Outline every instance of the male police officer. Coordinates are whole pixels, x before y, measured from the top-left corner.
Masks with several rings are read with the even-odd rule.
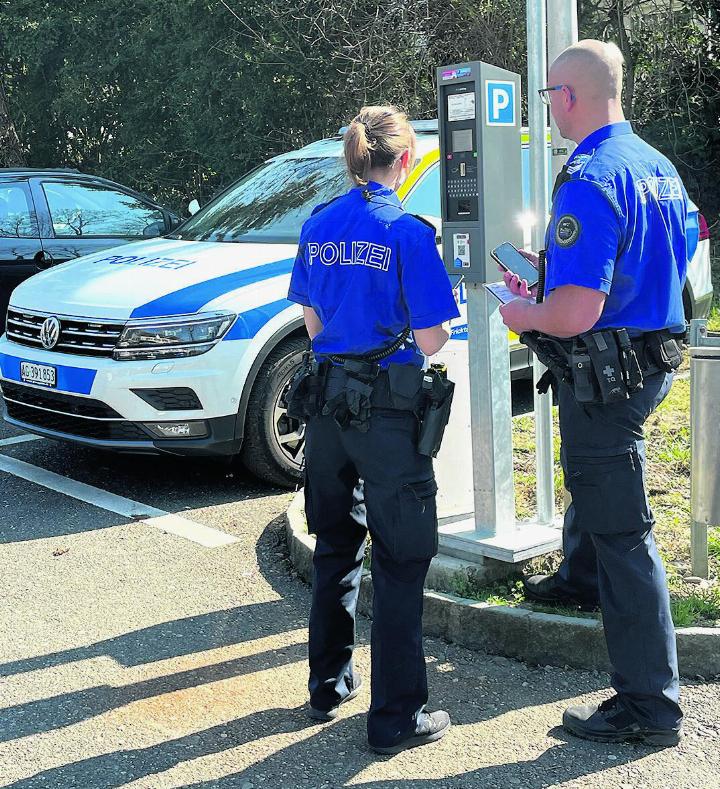
[[[685,231],[687,196],[673,164],[634,134],[621,109],[622,55],[614,45],[586,39],[564,51],[551,66],[548,87],[541,91],[563,136],[579,143],[556,186],[546,240],[548,264],[545,301],[538,304],[521,297],[500,308],[506,325],[516,331],[558,350],[551,368],[563,378],[558,387],[563,470],[573,501],[566,515],[564,532],[565,562],[557,575],[528,579],[529,594],[546,599],[566,597],[588,602],[599,596],[616,695],[600,705],[570,707],[563,716],[564,727],[577,736],[608,742],[635,740],[658,745],[677,745],[682,734],[676,647],[664,570],[652,534],[653,517],[645,494],[643,423],[668,393],[681,354],[673,332],[684,332],[682,289],[687,263]],[[528,296],[527,283],[508,273],[505,281],[517,295]]]

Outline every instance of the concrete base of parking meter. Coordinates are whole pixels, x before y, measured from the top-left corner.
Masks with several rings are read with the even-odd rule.
[[[510,382],[508,334],[500,315],[497,301],[479,282],[468,285],[469,380],[474,501],[474,515],[441,519],[439,533],[440,549],[443,554],[467,560],[483,557],[514,564],[559,548],[561,544],[561,532],[549,524],[516,522],[512,453],[512,410]]]

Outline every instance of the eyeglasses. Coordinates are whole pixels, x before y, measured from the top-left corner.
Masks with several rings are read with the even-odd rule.
[[[551,86],[538,90],[538,93],[543,103],[549,106],[551,102],[550,97],[550,92],[560,90],[563,88],[568,88],[570,95],[571,100],[574,100],[574,94],[572,90],[569,85],[563,84],[558,84],[560,85]]]

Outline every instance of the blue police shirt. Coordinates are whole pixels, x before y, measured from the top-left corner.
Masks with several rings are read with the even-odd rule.
[[[345,195],[327,204],[318,206],[302,227],[299,249],[292,273],[288,299],[314,309],[324,328],[313,340],[313,349],[318,357],[333,354],[361,355],[391,345],[406,327],[421,329],[438,325],[459,315],[449,279],[435,243],[435,231],[419,219],[405,212],[395,191],[371,181],[367,188],[368,200],[363,195],[365,187],[353,188]],[[422,366],[425,357],[410,338],[403,347],[379,364],[400,363]]]
[[[580,143],[566,165],[568,180],[560,186],[553,201],[552,214],[546,237],[547,261],[546,293],[565,285],[584,286],[607,294],[604,310],[595,328],[626,328],[639,332],[670,328],[685,329],[682,295],[688,260],[686,237],[688,198],[677,171],[667,158],[635,135],[629,121],[608,125],[592,133]]]

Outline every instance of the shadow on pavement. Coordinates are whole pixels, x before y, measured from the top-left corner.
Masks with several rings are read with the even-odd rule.
[[[306,643],[290,645],[281,650],[258,653],[223,662],[121,686],[104,685],[29,702],[0,710],[0,743],[31,735],[47,732],[81,722],[138,701],[254,673],[305,660],[307,655]]]
[[[180,763],[231,749],[257,738],[299,731],[315,724],[303,714],[302,709],[284,709],[277,708],[267,710],[189,735],[157,745],[139,749],[113,752],[47,770],[26,779],[21,779],[7,786],[16,789],[109,789],[122,786],[135,780],[166,771]]]
[[[390,771],[396,777],[386,780],[356,781],[356,776],[377,761],[389,761],[394,757],[384,757],[371,752],[364,740],[364,728],[358,715],[325,727],[312,736],[274,753],[246,770],[215,779],[184,785],[183,789],[237,789],[249,781],[256,786],[281,786],[273,782],[273,777],[286,775],[289,781],[282,786],[351,786],[360,789],[397,789],[404,786],[414,789],[447,789],[458,787],[477,789],[488,786],[508,788],[516,786],[522,789],[540,789],[598,773],[615,766],[637,760],[647,755],[650,749],[628,746],[613,762],[602,765],[593,764],[582,758],[568,758],[569,743],[550,746],[535,759],[488,766],[442,778],[398,778],[398,768]],[[424,746],[412,753],[417,756],[416,765],[426,759],[435,770],[439,761],[437,752],[431,756],[435,748],[448,747],[444,744]],[[340,744],[350,752],[342,762],[334,758]],[[302,765],[306,768],[302,775],[294,775],[290,765]],[[452,756],[444,755],[450,765]],[[452,737],[452,730],[445,736]]]
[[[250,604],[160,623],[87,645],[0,664],[0,678],[99,657],[110,657],[123,666],[132,667],[228,646],[293,630],[307,627],[307,611],[304,605],[294,606],[283,599]],[[291,584],[300,585],[289,577],[286,561],[277,556],[284,544],[284,515],[273,520],[264,530],[256,544],[256,557],[260,571],[269,585],[281,598],[285,597]]]
[[[161,623],[89,645],[6,663],[0,665],[0,677],[13,675],[98,657],[109,657],[126,667],[137,666],[228,646],[272,635],[278,632],[275,626],[282,621],[282,632],[307,626],[306,618],[300,613],[292,615],[283,601],[273,601],[217,611]]]

